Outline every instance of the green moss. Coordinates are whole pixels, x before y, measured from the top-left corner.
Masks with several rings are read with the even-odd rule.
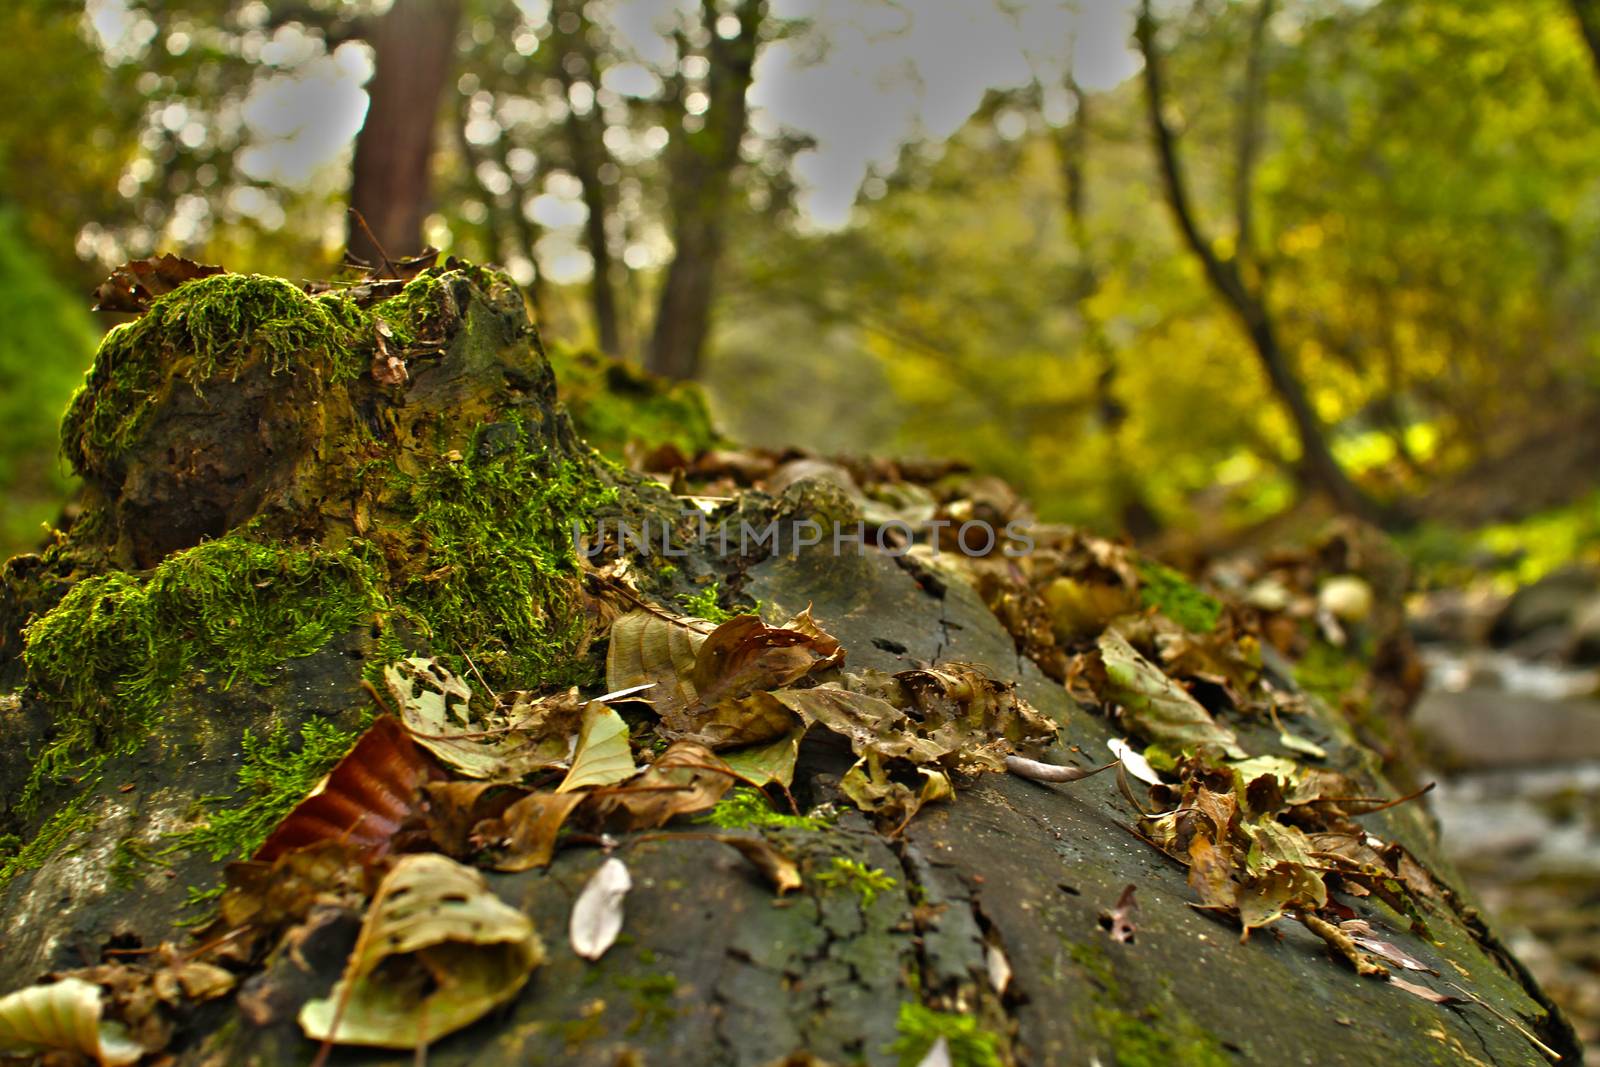
[[[1195,633],[1203,633],[1212,631],[1219,621],[1222,609],[1221,603],[1195,586],[1176,570],[1151,560],[1141,560],[1135,565],[1141,579],[1140,590],[1141,602],[1147,607],[1153,607],[1175,623]]]
[[[690,614],[713,623],[723,623],[736,616],[732,613],[721,607],[719,603],[719,583],[713,582],[696,593],[685,595],[682,599],[685,610]]]
[[[545,684],[582,684],[594,680],[596,665],[575,657],[587,626],[580,598],[572,525],[615,496],[615,489],[603,485],[584,459],[555,458],[532,431],[514,422],[481,428],[466,459],[440,462],[416,479],[403,479],[400,487],[411,511],[417,558],[427,561],[427,571],[397,588],[396,599],[427,621],[438,653],[448,658],[466,653],[489,682],[497,687],[530,688]]]
[[[63,451],[79,473],[98,470],[130,445],[171,381],[182,380],[198,391],[217,377],[234,375],[253,362],[264,362],[274,375],[305,367],[330,380],[356,378],[366,367],[359,350],[371,344],[371,319],[349,299],[335,292],[313,297],[284,279],[225,273],[191,281],[153,301],[148,311],[135,321],[114,328],[103,340],[85,384],[73,400],[62,427]]]
[[[405,348],[423,340],[440,338],[446,330],[451,299],[442,280],[443,268],[433,268],[412,280],[396,295],[374,305],[370,311],[375,326],[379,319],[388,327],[395,342]]]
[[[896,1027],[899,1037],[888,1049],[897,1056],[900,1067],[914,1067],[922,1062],[939,1037],[945,1039],[953,1067],[1003,1067],[1002,1042],[997,1035],[981,1027],[974,1016],[936,1011],[916,1002],[903,1002],[900,1006]]]
[[[23,845],[14,835],[7,835],[12,844],[10,852],[0,852],[0,889],[19,873],[39,868],[48,857],[55,853],[76,830],[89,828],[96,822],[96,813],[91,809],[95,796],[93,786],[99,782],[96,778],[87,783],[85,788],[55,811],[33,837]]]
[[[749,787],[740,787],[729,793],[709,812],[696,820],[726,830],[779,829],[796,829],[819,831],[828,828],[829,820],[819,816],[803,816],[782,814],[774,810],[764,793]]]
[[[673,383],[621,361],[593,352],[556,343],[549,346],[548,353],[559,384],[561,395],[579,432],[593,448],[618,458],[629,443],[638,443],[648,450],[670,444],[689,458],[718,445],[722,439],[713,426],[702,390],[692,383]]]
[[[132,887],[143,872],[151,868],[171,868],[171,861],[155,849],[147,842],[134,837],[128,837],[119,842],[115,849],[109,866],[113,883],[123,889]]]
[[[1110,1042],[1116,1067],[1168,1067],[1178,1063],[1188,1067],[1227,1067],[1235,1061],[1213,1036],[1185,1013],[1170,1014],[1164,1019],[1147,1018],[1102,1005],[1094,1007],[1092,1015],[1096,1029]]]
[[[313,654],[332,638],[368,621],[385,606],[370,569],[352,554],[256,543],[241,533],[173,554],[146,577],[117,571],[80,581],[54,609],[33,621],[26,629],[23,656],[31,678],[44,694],[60,701],[53,739],[37,760],[20,804],[30,811],[44,782],[97,765],[105,756],[137,748],[177,684],[194,669],[209,668],[224,687],[242,677],[263,684],[283,660]]]
[[[897,887],[898,881],[882,869],[867,867],[862,861],[839,857],[833,857],[829,868],[812,876],[812,883],[828,888],[847,888],[861,896],[863,907],[871,907],[879,893],[888,892]]]
[[[360,730],[345,730],[324,719],[313,719],[304,724],[297,737],[280,724],[263,737],[246,730],[243,737],[243,762],[237,774],[243,803],[211,813],[204,824],[177,836],[175,847],[206,853],[213,861],[251,855],[272,830],[353,746]]]
[[[678,979],[671,973],[620,976],[614,981],[617,987],[629,993],[635,1015],[627,1027],[627,1033],[636,1034],[643,1030],[661,1031],[668,1027],[678,1013],[672,1002],[679,989]]]
[[[1337,710],[1343,706],[1344,697],[1356,688],[1365,672],[1360,663],[1349,654],[1322,640],[1315,640],[1294,668],[1295,682],[1305,691],[1321,699],[1330,708]]]

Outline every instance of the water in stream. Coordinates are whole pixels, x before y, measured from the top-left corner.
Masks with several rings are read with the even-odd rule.
[[[1431,800],[1446,846],[1505,939],[1570,1015],[1585,1043],[1600,1049],[1600,671],[1529,662],[1503,652],[1435,646],[1424,649],[1430,687],[1415,712],[1416,726],[1433,759],[1438,786]]]

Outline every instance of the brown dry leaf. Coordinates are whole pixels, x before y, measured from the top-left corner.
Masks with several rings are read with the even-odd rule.
[[[429,838],[444,853],[459,858],[469,855],[479,846],[475,832],[480,823],[497,817],[522,795],[522,791],[503,783],[480,781],[429,782],[425,787],[427,806],[426,820]]]
[[[1339,923],[1339,929],[1350,937],[1355,944],[1365,951],[1387,962],[1403,969],[1412,970],[1438,975],[1438,971],[1406,953],[1389,942],[1378,938],[1369,923],[1363,920],[1347,920]]]
[[[130,1036],[122,1023],[102,1018],[104,1008],[101,987],[79,978],[68,977],[47,985],[35,985],[0,997],[0,1050],[17,1055],[37,1054],[54,1050],[80,1053],[107,1067],[131,1064],[143,1057],[147,1050]]]
[[[713,808],[736,780],[730,768],[706,747],[692,742],[675,742],[640,775],[623,787],[591,796],[584,813],[612,830],[645,830],[660,827],[679,815],[693,814]]]
[[[1122,890],[1114,907],[1101,912],[1099,919],[1101,927],[1107,930],[1112,940],[1118,943],[1132,943],[1138,930],[1135,920],[1137,914],[1136,885],[1128,884]]]
[[[666,719],[682,714],[699,703],[698,693],[693,684],[698,651],[714,628],[712,623],[688,617],[667,617],[657,613],[640,610],[621,616],[612,624],[607,655],[607,688],[621,690],[644,684],[655,683],[650,695],[657,714]]]
[[[771,740],[788,732],[795,724],[783,717],[769,715],[741,728],[741,717],[764,710],[762,705],[718,709],[718,705],[791,683],[811,672],[837,664],[844,654],[837,641],[818,628],[806,611],[785,627],[768,626],[755,615],[738,616],[713,628],[705,620],[637,611],[621,617],[613,624],[607,662],[607,684],[615,690],[653,682],[652,702],[665,727],[674,734],[728,747]]]
[[[1314,914],[1302,912],[1298,917],[1305,926],[1320,937],[1339,956],[1349,962],[1359,975],[1366,977],[1389,977],[1389,971],[1360,948],[1347,932]]]
[[[548,865],[555,851],[560,830],[573,810],[589,796],[585,792],[531,793],[507,807],[499,817],[479,825],[477,834],[486,839],[493,839],[506,850],[506,854],[494,863],[496,869],[504,871],[520,871]]]
[[[1109,769],[1119,766],[1119,760],[1093,768],[1080,768],[1068,765],[1051,764],[1015,756],[1006,756],[1004,760],[1005,769],[1018,776],[1034,781],[1050,783],[1064,783],[1080,781]]]
[[[226,272],[221,266],[203,264],[168,253],[158,256],[130,261],[118,267],[94,292],[95,302],[92,310],[140,314],[148,310],[151,301],[188,281]]]
[[[435,775],[435,768],[417,748],[404,724],[387,714],[374,721],[351,750],[310,794],[288,814],[250,858],[268,864],[286,852],[326,841],[340,841],[356,846],[363,860],[376,859],[385,853],[395,832],[417,808],[421,785]]]
[[[1062,576],[1043,587],[1042,598],[1049,611],[1055,636],[1063,644],[1071,644],[1098,635],[1114,619],[1140,609],[1140,602],[1136,589],[1122,584]]]
[[[1233,868],[1226,854],[1203,834],[1195,834],[1189,844],[1188,857],[1190,869],[1187,881],[1197,894],[1203,907],[1219,909],[1237,908],[1238,887],[1233,880]]]
[[[954,791],[947,774],[929,767],[919,765],[916,769],[922,779],[920,786],[915,789],[890,777],[877,754],[869,752],[855,763],[840,781],[840,791],[860,809],[874,815],[880,828],[895,830],[905,826],[925,804],[953,797]]]
[[[355,844],[328,840],[282,853],[270,863],[256,860],[229,863],[224,872],[228,886],[219,903],[220,920],[229,928],[250,927],[265,930],[300,921],[318,904],[356,905],[365,899],[364,847]]]
[[[775,848],[763,836],[720,832],[705,834],[708,839],[717,841],[737,850],[759,871],[767,878],[780,896],[802,886],[803,881],[797,864]]]
[[[1313,910],[1323,907],[1327,902],[1326,889],[1319,876],[1305,868],[1287,864],[1269,868],[1249,876],[1236,895],[1242,927],[1241,941],[1247,940],[1252,930],[1268,925],[1292,910]]]
[[[472,687],[434,660],[415,656],[385,668],[385,684],[397,703],[400,717],[417,742],[457,772],[468,777],[503,781],[516,780],[539,770],[565,764],[572,754],[574,739],[580,728],[582,705],[576,688],[540,700],[524,694],[508,708],[498,707],[483,716],[474,716],[470,706]]]
[[[795,715],[766,691],[757,691],[741,697],[730,697],[720,701],[712,708],[693,712],[664,721],[665,732],[678,739],[696,741],[716,749],[737,748],[770,743],[793,734],[802,725]]]
[[[857,756],[873,755],[884,758],[903,758],[916,763],[933,763],[948,755],[950,750],[939,743],[918,735],[910,718],[905,712],[886,701],[867,694],[848,691],[830,683],[804,690],[784,690],[770,694],[771,698],[799,716],[808,725],[820,725],[848,739]]]
[[[1044,743],[1055,738],[1058,727],[1017,695],[1015,684],[994,679],[982,667],[967,663],[947,663],[935,668],[908,670],[896,674],[917,714],[917,731],[958,755],[957,763],[965,770],[983,769],[994,771],[1005,769],[1004,757],[1019,745]]]
[[[1452,994],[1437,991],[1423,985],[1405,980],[1391,974],[1388,979],[1389,983],[1415,996],[1435,1004],[1466,1003],[1466,998]]]
[[[340,1044],[396,1048],[418,1048],[473,1022],[518,993],[545,952],[528,916],[502,902],[487,886],[479,873],[438,854],[401,856],[378,889],[343,975],[324,999],[308,1001],[299,1014],[300,1025],[309,1038]]]

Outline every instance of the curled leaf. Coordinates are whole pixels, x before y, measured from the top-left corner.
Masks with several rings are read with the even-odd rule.
[[[719,753],[723,762],[743,780],[759,788],[775,782],[787,787],[792,783],[800,742],[806,731],[805,726],[799,726],[783,737],[769,743]]]
[[[309,1001],[300,1012],[299,1023],[309,1038],[341,1044],[394,1048],[417,1048],[469,1024],[516,996],[544,955],[543,947],[527,916],[502,902],[486,885],[480,873],[435,853],[402,856],[378,889],[344,973],[326,998]]]
[[[493,864],[497,870],[519,871],[548,865],[555,851],[560,831],[569,815],[587,796],[581,792],[564,793],[532,793],[509,805],[497,819],[479,825],[478,833],[485,837],[497,837],[506,853]]]
[[[1050,764],[1013,755],[1005,757],[1005,768],[1015,775],[1035,781],[1051,783],[1063,783],[1079,781],[1117,766],[1119,761],[1114,761],[1096,768],[1081,768],[1065,765]]]
[[[765,876],[780,896],[802,886],[803,881],[797,864],[778,850],[762,836],[724,832],[706,833],[707,838],[727,845],[739,851],[747,861]]]
[[[478,717],[471,710],[472,687],[434,660],[415,656],[385,668],[385,684],[397,703],[400,717],[418,743],[462,775],[479,779],[512,780],[549,767],[564,764],[571,754],[574,735],[579,731],[582,708],[575,689],[541,699],[522,695],[511,704]]]
[[[712,809],[735,781],[732,771],[706,747],[690,742],[675,742],[640,775],[622,788],[598,795],[591,802],[596,818],[613,830],[645,830],[662,826],[675,817]]]
[[[632,884],[628,869],[620,859],[608,858],[597,870],[587,883],[573,907],[569,925],[569,935],[573,951],[581,957],[597,961],[616,940],[623,923],[623,901]]]
[[[1162,785],[1162,779],[1143,754],[1133,748],[1126,740],[1114,738],[1107,741],[1107,747],[1131,776],[1150,785]]]
[[[1135,919],[1137,912],[1136,885],[1128,884],[1123,889],[1114,907],[1101,913],[1099,920],[1101,927],[1107,930],[1112,940],[1118,943],[1130,943],[1134,940],[1137,930]]]
[[[397,828],[417,809],[420,786],[432,776],[434,769],[416,748],[407,729],[393,716],[382,716],[375,720],[347,755],[329,773],[310,795],[292,810],[254,853],[251,859],[269,864],[284,853],[330,840],[353,845],[365,860],[384,855]]]
[[[125,262],[94,290],[95,303],[92,310],[141,314],[148,309],[152,300],[191,280],[225,272],[223,267],[199,263],[168,253],[163,255]]]
[[[35,1054],[52,1050],[75,1052],[90,1057],[105,1067],[133,1064],[147,1051],[130,1037],[125,1027],[117,1021],[102,1019],[103,1003],[101,987],[78,978],[69,977],[50,984],[29,987],[0,998],[0,1051],[20,1055]]]

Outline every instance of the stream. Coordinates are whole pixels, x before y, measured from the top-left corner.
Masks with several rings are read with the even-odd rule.
[[[1600,670],[1551,665],[1488,649],[1424,645],[1429,688],[1414,712],[1414,722],[1439,784],[1431,799],[1445,846],[1505,940],[1568,1013],[1586,1044],[1600,1048]]]

